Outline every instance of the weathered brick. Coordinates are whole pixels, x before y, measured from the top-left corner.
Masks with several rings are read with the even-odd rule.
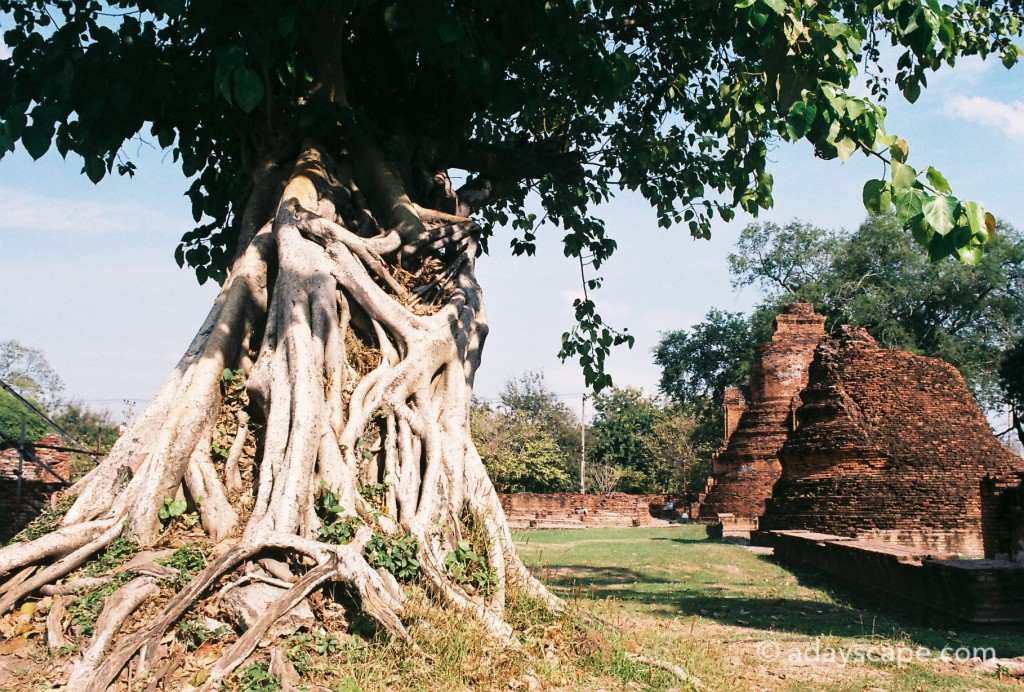
[[[654,517],[660,513],[665,500],[665,495],[633,495],[622,493],[596,494],[560,493],[545,494],[533,493],[500,494],[500,500],[511,528],[577,528],[645,526],[651,524]]]
[[[27,460],[22,463],[22,483],[18,485],[19,453],[17,449],[8,449],[0,452],[0,542],[7,541],[39,514],[52,494],[63,487],[61,482],[41,466]],[[65,481],[69,478],[69,453],[37,447],[33,450],[36,457],[48,465]],[[63,446],[62,438],[56,435],[46,435],[39,442],[44,445]]]
[[[811,304],[800,303],[788,306],[775,320],[775,330],[771,340],[757,348],[749,386],[744,396],[739,388],[728,388],[725,393],[725,423],[726,437],[722,449],[714,456],[712,476],[707,491],[700,500],[699,517],[707,519],[725,513],[747,519],[759,517],[765,510],[765,500],[782,471],[776,454],[791,431],[798,394],[807,382],[807,372],[816,346],[825,337],[824,324],[825,318],[815,313]]]
[[[782,472],[760,521],[761,530],[802,530],[869,539],[947,553],[976,556],[1012,553],[1013,513],[1020,511],[1024,461],[997,441],[958,371],[943,360],[880,348],[865,330],[844,327],[817,347],[796,417],[796,427],[778,451]]]

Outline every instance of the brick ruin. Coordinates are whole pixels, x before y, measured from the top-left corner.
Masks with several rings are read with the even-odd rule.
[[[724,514],[749,519],[759,517],[765,511],[765,501],[782,472],[777,454],[792,430],[799,393],[807,384],[808,368],[818,343],[826,336],[824,329],[825,318],[815,313],[812,304],[799,303],[790,305],[775,319],[773,339],[757,347],[748,390],[731,387],[725,391],[725,442],[713,459],[712,475],[706,492],[701,499],[698,518],[712,519]]]
[[[562,493],[541,494],[537,493],[500,494],[500,500],[511,528],[517,529],[536,528],[565,528],[632,527],[653,525],[655,517],[660,516],[666,495],[633,495],[622,493],[594,494]]]
[[[33,451],[35,457],[52,469],[54,473],[50,473],[42,466],[26,459],[21,466],[21,488],[18,487],[19,453],[17,449],[0,450],[0,543],[9,540],[39,514],[52,494],[66,485],[61,481],[69,479],[70,463],[68,452],[37,447]],[[38,441],[43,445],[62,446],[63,440],[58,435],[46,435]]]
[[[1024,461],[1004,447],[994,436],[957,369],[942,360],[882,349],[865,330],[845,327],[819,345],[809,369],[809,384],[802,392],[795,428],[778,451],[782,472],[760,521],[760,530],[802,530],[865,539],[966,556],[1006,556],[1019,551]]]

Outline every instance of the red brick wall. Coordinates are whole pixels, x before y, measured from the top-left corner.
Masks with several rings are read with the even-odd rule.
[[[19,453],[17,449],[9,449],[0,452],[0,543],[9,540],[39,514],[52,494],[64,486],[52,475],[38,464],[25,460],[22,466],[22,480],[19,497],[18,479]],[[64,480],[69,480],[69,453],[36,447],[34,451],[37,458],[46,463]],[[41,438],[40,443],[62,446],[63,442],[59,436],[49,435]]]
[[[642,526],[651,524],[653,517],[661,511],[665,501],[665,495],[631,495],[623,493],[597,494],[559,493],[546,494],[530,493],[500,494],[501,503],[512,528],[569,528]]]
[[[50,466],[65,481],[69,479],[69,452],[59,451],[36,447],[33,451],[36,458]],[[11,448],[0,452],[0,480],[17,479],[17,474],[19,463],[19,450]],[[23,481],[30,482],[53,483],[59,481],[41,466],[26,459],[23,464]],[[57,435],[44,435],[38,443],[56,446],[63,446],[63,439]]]

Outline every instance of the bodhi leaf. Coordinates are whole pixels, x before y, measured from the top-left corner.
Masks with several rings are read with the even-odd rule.
[[[946,194],[950,194],[952,191],[948,182],[941,172],[930,166],[926,170],[926,175],[929,182],[934,189],[938,192]]]
[[[264,88],[262,82],[257,72],[244,68],[234,70],[232,81],[232,91],[233,101],[244,113],[250,113],[259,105],[264,95]]]
[[[922,212],[924,219],[933,231],[940,235],[946,235],[954,228],[955,224],[954,220],[958,205],[956,199],[946,196],[928,197],[922,204]]]
[[[890,207],[892,203],[892,189],[889,183],[883,180],[873,179],[866,182],[863,189],[863,202],[865,207],[870,213],[879,214],[886,212]]]

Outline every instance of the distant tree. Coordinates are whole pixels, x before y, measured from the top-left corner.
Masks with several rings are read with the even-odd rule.
[[[0,389],[0,431],[13,440],[10,444],[0,437],[0,449],[16,446],[17,442],[21,440],[21,431],[23,421],[25,426],[25,442],[32,443],[38,441],[49,429],[47,425],[40,417],[12,395]],[[38,408],[42,408],[41,404],[29,397],[25,397]]]
[[[567,459],[548,428],[514,410],[495,410],[485,404],[476,401],[471,411],[471,429],[478,451],[492,481],[499,492],[551,492],[570,490],[572,480],[566,471]]]
[[[621,473],[618,489],[628,492],[657,492],[658,488],[654,468],[655,462],[645,441],[657,421],[660,411],[656,402],[645,396],[641,390],[631,387],[615,388],[596,396],[594,400],[595,414],[592,423],[593,443],[590,448],[588,458],[599,464],[617,467]]]
[[[109,412],[89,409],[79,402],[67,402],[53,418],[60,427],[87,449],[97,452],[98,457],[104,457],[120,436],[120,426]],[[71,472],[72,480],[76,480],[93,467],[96,460],[93,456],[77,453],[71,453]]]
[[[0,341],[0,378],[18,391],[22,396],[29,397],[41,404],[41,408],[50,411],[54,410],[61,404],[64,385],[60,378],[53,370],[40,350],[25,346],[14,340]]]
[[[662,370],[659,387],[663,395],[692,415],[695,423],[690,440],[691,446],[700,457],[710,459],[710,453],[720,445],[724,434],[722,412],[724,387],[746,384],[758,334],[750,319],[742,314],[712,309],[703,320],[688,330],[677,330],[664,333],[654,351],[654,361]]]
[[[1006,398],[1010,411],[1011,430],[1015,431],[1021,444],[1024,445],[1024,336],[1016,344],[1005,353],[999,368],[999,375],[1001,384],[1006,394]]]
[[[945,359],[960,370],[983,406],[993,407],[1007,399],[997,373],[1002,356],[1024,328],[1024,236],[1013,227],[1002,223],[986,246],[986,252],[974,266],[952,261],[933,262],[916,250],[912,238],[901,229],[894,215],[870,216],[856,231],[847,235],[795,222],[784,227],[757,223],[744,229],[729,265],[736,286],[758,285],[767,297],[754,320],[765,325],[787,302],[812,302],[827,319],[827,329],[843,322],[866,328],[883,348],[897,348]],[[747,343],[736,339],[737,348]]]
[[[595,464],[587,468],[586,477],[586,487],[588,492],[599,494],[606,494],[617,490],[620,481],[622,476],[622,470],[615,466],[604,464]]]
[[[521,375],[507,380],[500,395],[500,401],[503,408],[512,412],[532,424],[543,428],[555,441],[561,453],[569,460],[565,471],[578,480],[578,464],[580,456],[580,421],[566,403],[547,387],[542,372],[527,372]]]
[[[693,415],[682,406],[669,406],[659,409],[649,432],[641,439],[647,461],[647,473],[652,486],[660,492],[684,493],[702,489],[707,476],[708,464],[700,463],[693,443],[693,436],[698,424]]]

